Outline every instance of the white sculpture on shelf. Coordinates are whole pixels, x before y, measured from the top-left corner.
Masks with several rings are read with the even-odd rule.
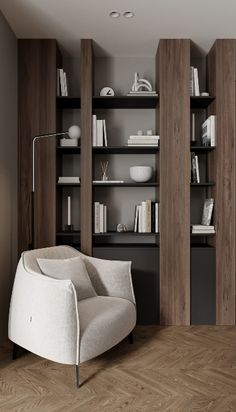
[[[156,96],[157,94],[155,90],[153,90],[151,83],[146,79],[140,77],[138,72],[135,72],[134,78],[134,82],[132,86],[131,91],[127,94],[130,95],[149,95],[153,96],[154,95]]]
[[[60,140],[60,146],[65,147],[76,147],[79,145],[79,141],[81,134],[81,130],[79,126],[77,125],[73,125],[69,127],[68,132],[68,137],[61,139]]]

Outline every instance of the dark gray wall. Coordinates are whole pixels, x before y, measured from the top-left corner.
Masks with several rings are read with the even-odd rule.
[[[9,304],[10,296],[17,258],[17,159],[17,39],[1,12],[0,13],[0,111],[0,345],[7,337],[7,327]]]

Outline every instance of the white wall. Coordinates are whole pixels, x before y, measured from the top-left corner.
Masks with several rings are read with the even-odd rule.
[[[7,336],[7,325],[10,295],[16,266],[17,254],[17,39],[1,12],[0,13],[0,111],[0,344],[6,340]]]

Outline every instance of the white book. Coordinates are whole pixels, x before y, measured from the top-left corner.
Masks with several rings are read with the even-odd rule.
[[[61,176],[63,177],[60,176],[58,179],[58,183],[78,183],[76,184],[80,183],[80,177],[65,177]]]
[[[216,128],[215,125],[216,127],[215,117],[216,119],[215,115],[211,115],[210,118],[210,146],[216,146]]]
[[[103,204],[99,204],[99,232],[102,233],[104,232],[104,206]]]
[[[107,141],[107,135],[106,122],[104,118],[103,123],[103,128],[104,142],[104,146],[106,147],[108,146]]]
[[[194,95],[196,96],[200,96],[199,81],[198,73],[198,69],[196,68],[194,68]]]
[[[141,205],[138,205],[138,232],[141,233],[142,233],[142,209]]]
[[[214,225],[203,225],[193,224],[192,227],[193,229],[206,230],[204,229],[214,230]]]
[[[92,120],[93,118],[93,123],[92,127],[93,131],[93,147],[96,147],[97,145],[97,117],[94,113]]]
[[[192,66],[190,66],[190,96],[194,96],[194,67]]]
[[[159,204],[157,201],[155,204],[155,233],[158,233],[159,231]]]
[[[147,231],[147,205],[146,201],[142,201],[141,204],[142,224],[141,228],[142,228],[141,232],[144,233],[148,232]]]
[[[134,141],[130,142],[128,140],[128,146],[141,146],[145,147],[146,146],[157,147],[159,146],[158,142],[156,143],[150,142],[152,143],[146,142],[142,142],[144,143],[138,142],[132,142]]]
[[[94,233],[100,233],[100,206],[99,202],[94,202]]]
[[[140,135],[142,136],[136,135],[133,135],[129,136],[129,139],[133,140],[137,140],[148,139],[155,140],[155,141],[160,139],[160,136],[156,135]]]
[[[200,183],[200,177],[199,166],[198,157],[199,156],[195,155],[195,159],[196,171],[197,183]]]
[[[209,226],[211,222],[213,210],[214,203],[214,199],[212,198],[210,198],[205,200],[203,209],[202,220],[201,224]]]
[[[125,182],[122,180],[109,180],[105,181],[101,180],[93,180],[93,183],[104,184],[104,185],[109,184],[122,184]]]
[[[152,209],[151,211],[152,207],[152,203],[151,200],[146,200],[146,231],[147,233],[151,233],[152,229],[151,225],[152,221],[152,215],[151,217]]]
[[[137,232],[138,228],[138,205],[135,205],[134,221],[134,232]]]
[[[60,84],[61,92],[61,96],[65,96],[64,80],[64,78],[63,69],[59,69],[60,77]]]
[[[68,92],[67,77],[66,72],[63,72],[64,78],[64,86],[65,96],[68,96]]]
[[[97,120],[97,146],[103,146],[103,120]]]
[[[208,117],[203,123],[202,126],[202,144],[205,146],[209,146],[210,136],[210,121]]]
[[[104,223],[104,227],[103,229],[105,230],[103,230],[106,234],[107,230],[107,207],[105,204],[103,210],[104,212],[103,217]]]

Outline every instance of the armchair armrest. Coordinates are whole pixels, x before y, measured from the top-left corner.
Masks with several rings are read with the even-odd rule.
[[[89,274],[94,287],[98,295],[105,296],[119,297],[130,301],[135,304],[135,298],[133,288],[131,272],[131,266],[132,262],[128,261],[114,261],[95,258],[88,256],[83,255],[84,260]]]
[[[30,272],[26,271],[21,258],[18,266],[12,293],[9,317],[9,339],[26,349],[38,355],[57,362],[69,364],[79,364],[79,323],[76,292],[71,280],[57,280],[38,273]]]

